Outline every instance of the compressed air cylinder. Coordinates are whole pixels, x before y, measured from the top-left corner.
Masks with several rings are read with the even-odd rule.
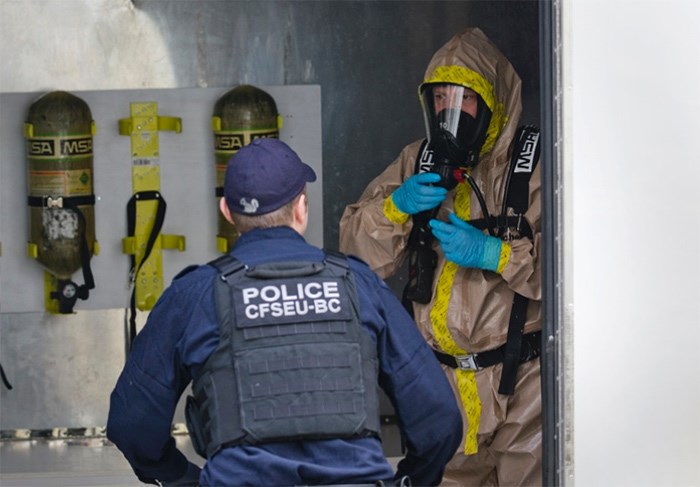
[[[224,93],[216,102],[213,110],[212,123],[214,134],[216,169],[216,191],[217,199],[223,195],[223,188],[225,173],[228,161],[239,149],[258,138],[278,138],[282,123],[275,101],[267,92],[254,86],[248,85],[240,85]],[[217,200],[218,226],[217,248],[222,252],[228,252],[238,236],[237,232],[224,218],[218,210]]]
[[[30,222],[30,240],[36,251],[35,257],[45,270],[61,280],[70,280],[72,274],[80,269],[85,258],[81,256],[81,246],[87,244],[87,253],[92,256],[95,243],[95,228],[93,174],[93,138],[95,127],[89,106],[80,98],[64,91],[55,91],[44,94],[33,102],[28,111],[25,127],[28,169],[28,186]]]

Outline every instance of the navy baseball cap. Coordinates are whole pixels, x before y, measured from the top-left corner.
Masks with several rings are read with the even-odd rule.
[[[269,213],[292,201],[303,189],[306,183],[316,181],[316,175],[312,168],[303,162],[299,157],[286,143],[274,138],[259,138],[237,151],[230,159],[227,166],[224,185],[224,194],[227,204],[232,212],[251,216]]]

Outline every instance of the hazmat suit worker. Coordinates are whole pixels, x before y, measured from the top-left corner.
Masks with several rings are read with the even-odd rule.
[[[418,328],[441,362],[462,410],[464,430],[461,447],[447,466],[442,485],[541,485],[541,425],[540,350],[541,328],[540,221],[541,217],[539,151],[527,153],[528,140],[514,146],[521,112],[521,81],[510,62],[478,28],[470,28],[453,37],[433,55],[419,90],[428,138],[407,145],[395,161],[370,183],[357,202],[346,207],[340,222],[340,251],[360,256],[383,278],[391,276],[408,261],[409,281],[403,299],[413,311]],[[516,184],[518,168],[510,177],[512,151],[522,150],[522,171],[530,171],[529,180]],[[508,185],[518,186],[528,202],[517,215],[504,198],[514,190]]]

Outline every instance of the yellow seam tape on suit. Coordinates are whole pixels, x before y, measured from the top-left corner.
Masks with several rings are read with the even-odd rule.
[[[392,195],[389,195],[385,200],[383,208],[383,212],[386,218],[390,221],[396,224],[402,225],[408,221],[410,215],[399,210],[394,203]]]
[[[459,266],[451,262],[446,262],[438,279],[435,299],[430,314],[435,339],[444,352],[453,355],[462,355],[468,353],[458,346],[450,334],[447,325],[447,313],[455,276]],[[456,374],[457,386],[467,419],[468,425],[464,448],[464,455],[476,454],[478,447],[477,433],[479,428],[481,409],[481,404],[478,394],[474,371],[457,369]],[[470,212],[470,187],[461,183],[457,188],[455,199],[455,211],[458,217],[467,220]]]
[[[501,250],[501,253],[499,257],[499,263],[496,271],[499,275],[503,272],[506,266],[509,261],[511,253],[511,246],[508,242],[503,242]]]

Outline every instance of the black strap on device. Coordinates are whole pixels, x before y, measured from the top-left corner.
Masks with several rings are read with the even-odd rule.
[[[499,394],[512,395],[514,392],[516,380],[517,372],[520,362],[523,332],[528,303],[528,299],[515,292],[512,305],[505,348],[503,364],[499,386]]]
[[[142,201],[157,200],[157,205],[156,216],[149,236],[143,257],[139,263],[138,268],[136,265],[136,255],[131,255],[131,265],[130,278],[134,280],[136,279],[141,268],[148,258],[150,254],[164,222],[167,205],[159,191],[143,191],[134,193],[127,203],[127,227],[128,235],[133,237],[135,232],[136,210],[137,201]],[[132,289],[130,300],[129,330],[128,349],[130,349],[137,333],[136,326],[136,319],[135,284]]]
[[[412,302],[424,304],[429,303],[432,297],[432,285],[434,278],[434,272],[437,265],[437,255],[432,248],[434,238],[428,222],[437,215],[440,205],[432,209],[420,212],[412,216],[413,224],[407,243],[408,257],[408,281],[403,291],[402,304],[413,318],[413,309]],[[428,147],[427,138],[421,144],[415,164],[414,174],[433,171],[435,167],[432,150]]]
[[[530,125],[519,127],[514,140],[515,144],[512,154],[508,177],[502,214],[505,215],[507,207],[511,207],[516,215],[524,214],[529,206],[529,181],[538,163],[540,156],[540,146],[539,141],[540,133],[537,127]]]
[[[513,228],[523,236],[533,239],[533,231],[522,217],[529,207],[529,181],[539,160],[540,151],[539,136],[539,129],[531,125],[519,127],[514,140],[515,144],[512,152],[503,205],[501,214],[499,218],[499,234],[502,238],[506,236],[509,228]],[[510,317],[501,379],[499,385],[499,394],[512,395],[514,392],[522,345],[522,339],[529,300],[518,293],[514,293]],[[506,216],[508,207],[512,208],[518,221],[515,226],[508,225],[508,220],[514,218]],[[522,227],[523,221],[528,226]]]

